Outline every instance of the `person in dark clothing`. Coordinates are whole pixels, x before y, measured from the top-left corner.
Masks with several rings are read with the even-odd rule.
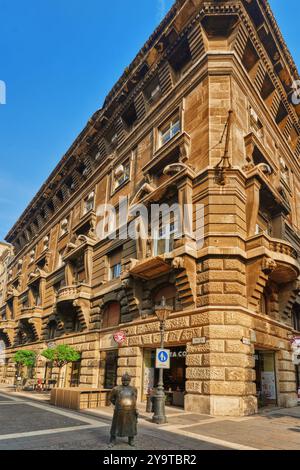
[[[138,414],[136,405],[137,399],[137,388],[130,386],[131,378],[129,374],[125,374],[122,378],[122,385],[115,387],[112,391],[110,398],[111,403],[115,406],[111,430],[111,434],[110,445],[113,446],[116,444],[116,437],[128,437],[128,442],[130,446],[134,446],[134,439],[137,434],[137,424]]]

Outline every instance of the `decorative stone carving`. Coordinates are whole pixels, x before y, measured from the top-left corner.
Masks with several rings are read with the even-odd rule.
[[[271,258],[266,257],[266,258],[263,259],[262,264],[262,270],[265,274],[270,275],[277,267],[277,263]]]

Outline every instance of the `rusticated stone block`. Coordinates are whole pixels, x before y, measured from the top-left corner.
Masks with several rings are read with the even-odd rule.
[[[210,283],[204,284],[202,288],[202,292],[203,294],[218,293],[223,293],[223,283],[221,282],[212,282]]]
[[[241,340],[227,340],[225,343],[225,351],[229,353],[241,353],[248,354],[253,351],[253,346],[244,345]]]
[[[233,283],[227,282],[225,282],[224,285],[224,293],[229,294],[237,294],[244,295],[245,293],[245,285],[240,284],[236,282],[231,282]]]
[[[137,328],[137,334],[141,334],[154,333],[159,331],[160,327],[159,322],[150,322],[152,323],[147,323],[142,325],[138,325]]]
[[[221,312],[202,312],[204,313],[199,313],[191,315],[191,326],[197,326],[214,325],[219,325],[224,323],[224,314]]]
[[[190,321],[190,317],[188,316],[184,316],[186,317],[173,318],[166,321],[166,328],[167,330],[171,330],[181,328],[189,327]]]
[[[195,328],[191,329],[185,329],[182,331],[181,340],[184,341],[189,341],[193,339],[194,338],[201,337],[202,335],[202,329],[200,328]]]
[[[145,346],[147,344],[151,344],[152,342],[152,334],[145,334],[147,335],[143,335],[142,338],[142,342]]]
[[[279,374],[279,381],[282,382],[294,382],[294,384],[296,380],[295,373],[291,371],[280,371]]]
[[[197,367],[189,367],[187,370],[187,379],[191,379],[208,380],[225,380],[225,372],[224,368],[208,367],[209,368]]]
[[[290,361],[286,361],[280,360],[279,362],[278,360],[279,370],[282,371],[295,371],[295,367],[293,363]]]
[[[240,382],[211,381],[209,382],[203,382],[203,393],[205,394],[226,395],[231,396],[238,395],[236,396],[253,395],[256,393],[256,388],[255,384],[250,383]]]
[[[239,271],[245,273],[245,268],[244,264],[237,260],[232,259],[228,260],[229,259],[225,260],[224,261],[224,269],[227,270]]]
[[[283,350],[279,352],[278,353],[278,358],[282,360],[291,361],[292,357],[292,352]]]
[[[178,330],[176,331],[170,331],[168,335],[168,342],[179,342],[182,334],[182,330]]]
[[[122,367],[126,367],[128,364],[128,359],[130,358],[124,357],[120,358],[118,358],[118,366],[122,368]]]
[[[202,355],[200,354],[188,354],[186,358],[186,365],[189,366],[201,366],[202,364]]]
[[[280,382],[279,386],[280,392],[284,393],[285,392],[295,392],[295,381],[293,382]]]
[[[225,312],[224,316],[225,324],[232,325],[238,325],[247,327],[252,328],[253,324],[252,317],[246,314],[245,314],[238,312]]]
[[[123,328],[123,330],[128,336],[135,335],[136,333],[137,327],[135,326],[131,326],[129,327]]]
[[[131,367],[141,367],[142,363],[142,357],[129,357],[128,360],[128,366]]]
[[[221,325],[217,326],[218,325],[213,325],[209,326],[205,326],[203,330],[204,336],[208,337],[209,339],[213,338],[214,339],[240,339],[240,340],[245,336],[247,336],[247,330],[243,327],[235,325],[229,325],[225,326]]]
[[[186,383],[186,392],[189,393],[197,393],[201,394],[202,392],[202,382],[200,381],[192,381],[188,380]]]
[[[128,346],[136,346],[144,344],[142,342],[142,337],[140,336],[134,336],[129,338],[128,339]]]
[[[224,354],[203,354],[203,365],[229,366],[234,367],[254,367],[254,357],[241,354],[230,354],[226,353]]]
[[[141,352],[140,353],[140,348],[136,347],[127,347],[123,348],[120,348],[119,351],[119,357],[129,357],[140,356]]]
[[[245,381],[254,382],[256,377],[255,378],[256,375],[255,370],[251,369],[239,368],[226,368],[225,371],[225,380],[228,381]]]
[[[223,260],[215,259],[208,259],[203,262],[203,269],[204,271],[211,270],[222,270],[223,268]]]

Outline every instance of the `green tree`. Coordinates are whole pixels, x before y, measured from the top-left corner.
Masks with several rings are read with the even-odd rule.
[[[36,363],[37,353],[33,351],[25,350],[20,350],[15,353],[13,360],[17,365],[22,377],[22,366],[26,366],[28,368],[32,368],[34,367]]]
[[[60,383],[61,371],[64,366],[70,363],[79,361],[81,357],[80,353],[71,347],[67,345],[59,345],[52,349],[47,349],[40,354],[48,360],[48,361],[52,362],[55,367],[58,367],[59,371],[57,385],[58,387]]]

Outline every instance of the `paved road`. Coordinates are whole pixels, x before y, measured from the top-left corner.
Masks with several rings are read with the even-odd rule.
[[[0,392],[0,450],[107,450],[110,425],[110,418],[104,415],[97,417],[86,414],[68,411],[56,408],[24,398],[19,398]],[[229,446],[225,442],[224,446],[217,443],[192,437],[171,432],[160,429],[149,423],[142,421],[139,426],[139,434],[136,445],[136,450],[229,450]],[[131,450],[125,440],[115,447],[115,450]]]

